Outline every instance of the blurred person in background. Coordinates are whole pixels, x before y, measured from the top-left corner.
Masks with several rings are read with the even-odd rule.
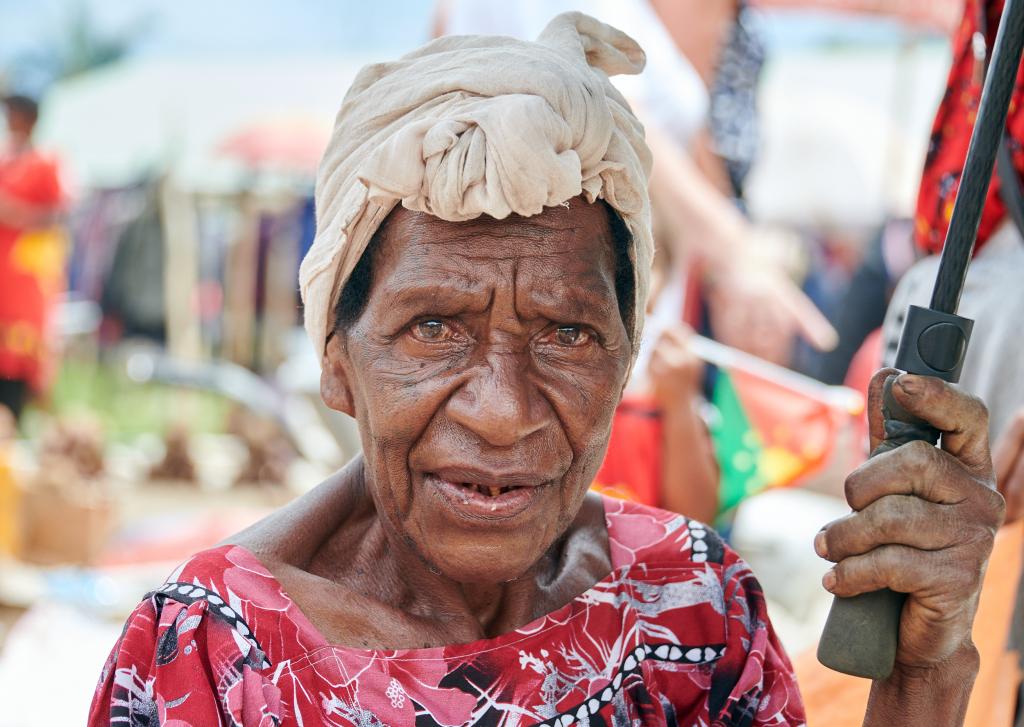
[[[662,234],[661,216],[654,209],[655,251],[646,322],[635,366],[613,420],[611,437],[605,459],[594,483],[595,491],[677,512],[713,524],[719,514],[720,474],[713,443],[705,417],[709,406],[704,394],[706,366],[688,347],[694,330],[680,319],[684,308],[683,272]]]
[[[719,472],[713,444],[702,410],[708,405],[702,394],[704,364],[688,347],[688,339],[692,332],[684,325],[670,327],[663,331],[655,343],[648,366],[651,393],[658,407],[662,431],[660,456],[654,462],[660,462],[661,486],[652,504],[713,524],[719,516]],[[609,452],[615,451],[610,444]]]
[[[44,391],[55,366],[50,330],[53,309],[63,288],[65,241],[57,225],[63,206],[63,195],[56,163],[33,147],[32,137],[38,116],[37,102],[25,96],[11,95],[3,100],[8,132],[6,145],[0,153],[0,402],[18,418],[30,396]]]
[[[899,280],[920,256],[913,242],[914,221],[911,215],[898,214],[887,218],[850,269],[851,277],[832,305],[831,319],[839,334],[839,343],[833,350],[821,353],[809,352],[802,356],[801,367],[811,375],[828,384],[845,384],[863,393],[872,373],[879,366],[881,341],[880,330],[889,301]],[[812,9],[868,16],[882,16],[905,25],[906,43],[920,35],[951,39],[960,24],[964,8],[964,0],[755,0],[756,6],[775,9]]]
[[[1021,516],[1022,498],[1017,489],[1024,486],[1024,464],[1019,465],[1023,432],[1019,422],[1024,410],[1024,337],[1020,335],[1024,304],[1024,95],[1024,69],[1022,65],[1013,94],[1004,138],[980,223],[972,264],[969,268],[958,313],[975,321],[960,385],[986,402],[990,410],[989,427],[1000,476],[1000,487],[1008,499],[1008,521]],[[1004,5],[1003,0],[968,0],[954,38],[953,57],[946,93],[935,117],[919,194],[914,229],[914,241],[924,257],[901,278],[890,303],[882,332],[882,356],[886,365],[894,359],[907,307],[912,304],[926,306],[932,291],[965,160],[990,53]]]
[[[962,0],[649,0],[677,46],[703,80],[709,92],[708,124],[697,134],[688,149],[704,175],[722,194],[732,197],[743,208],[745,179],[756,160],[760,139],[757,104],[757,87],[765,54],[757,10],[786,9],[835,11],[883,16],[948,36],[960,18]],[[878,326],[885,304],[864,305],[878,289],[872,285],[862,296],[838,307],[835,323],[839,331],[827,332],[803,296],[784,295],[779,273],[785,273],[781,263],[751,252],[770,243],[748,225],[746,248],[727,246],[719,251],[711,251],[709,268],[704,272],[702,292],[706,299],[709,328],[712,337],[771,361],[793,367],[794,332],[812,345],[809,360],[824,362],[809,367],[812,374],[828,383],[842,384],[842,375],[830,377],[830,369],[845,368],[864,336],[858,331],[866,314],[869,330]],[[717,273],[716,253],[730,256],[745,252],[728,265],[725,279]],[[679,206],[678,198],[668,198],[666,206],[670,212]],[[793,327],[789,317],[805,322],[803,329]],[[869,260],[870,265],[881,266],[880,260]],[[658,198],[658,189],[652,186],[652,195]]]
[[[679,264],[668,284],[699,292],[706,301],[711,335],[723,343],[779,363],[787,363],[792,340],[799,336],[816,348],[828,349],[836,345],[835,331],[777,260],[759,254],[757,236],[741,210],[744,179],[757,152],[758,134],[755,96],[764,52],[744,1],[718,0],[700,3],[699,12],[678,12],[672,3],[643,0],[602,0],[598,2],[534,0],[512,3],[489,0],[440,0],[435,31],[439,34],[483,33],[533,38],[554,13],[580,9],[626,30],[646,49],[647,67],[639,77],[615,80],[642,120],[655,161],[651,183],[651,200],[664,220],[662,236]],[[700,313],[690,312],[689,323],[700,326]]]
[[[746,217],[746,179],[757,158],[761,140],[757,94],[766,53],[757,16],[747,0],[650,0],[650,6],[678,53],[700,78],[708,101],[705,120],[688,141],[667,133],[662,123],[649,130],[656,159],[651,196],[663,221],[663,232],[669,245],[685,260],[688,323],[717,340],[775,363],[789,365],[795,339],[800,338],[821,352],[836,345],[836,333],[806,295],[799,288],[783,260],[766,246],[770,243]]]

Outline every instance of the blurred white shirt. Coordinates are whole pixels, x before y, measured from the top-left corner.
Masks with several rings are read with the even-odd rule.
[[[534,40],[554,16],[567,11],[579,10],[623,31],[635,39],[646,52],[647,62],[644,72],[638,76],[615,76],[612,81],[634,106],[644,123],[655,124],[682,146],[687,146],[695,133],[705,124],[709,103],[707,89],[693,67],[676,46],[648,2],[642,0],[447,0],[446,34],[456,35],[467,34],[502,35]]]
[[[1024,311],[1024,240],[1012,222],[1006,222],[987,242],[969,266],[958,312],[962,316],[973,319],[974,325],[959,386],[981,398],[989,409],[990,438],[994,441],[1005,431],[1017,410],[1024,407],[1024,339],[1021,335],[1021,317]],[[884,365],[892,365],[909,304],[927,306],[936,280],[940,257],[933,255],[918,261],[901,279],[889,304],[883,329]]]

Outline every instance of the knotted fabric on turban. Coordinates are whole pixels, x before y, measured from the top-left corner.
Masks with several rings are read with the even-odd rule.
[[[300,267],[300,286],[305,309],[305,327],[320,356],[334,321],[333,311],[341,291],[375,231],[397,203],[449,221],[464,221],[486,214],[501,220],[513,212],[527,217],[582,194],[590,203],[602,198],[621,215],[633,238],[631,253],[636,277],[633,341],[639,341],[653,250],[647,182],[651,161],[641,125],[608,76],[642,71],[645,59],[642,49],[627,35],[584,14],[575,12],[556,16],[535,42],[488,36],[452,36],[440,38],[394,62],[363,67],[344,98],[319,169],[315,195],[317,226],[315,241]]]

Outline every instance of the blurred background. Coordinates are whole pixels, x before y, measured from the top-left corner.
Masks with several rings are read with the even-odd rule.
[[[302,330],[296,270],[314,235],[313,189],[316,167],[342,96],[361,65],[395,57],[444,32],[536,33],[533,5],[551,15],[557,5],[415,0],[357,2],[36,0],[0,0],[0,94],[6,98],[8,127],[0,132],[0,354],[0,392],[9,411],[0,418],[0,725],[80,724],[99,671],[127,613],[185,557],[224,538],[316,484],[359,451],[353,424],[320,403],[318,362]],[[650,27],[635,30],[650,59],[640,86],[622,85],[654,134],[656,159],[668,180],[655,190],[660,283],[638,377],[621,411],[598,488],[715,521],[762,577],[782,636],[793,652],[813,644],[827,606],[810,540],[821,524],[844,513],[842,478],[864,455],[863,390],[884,354],[878,330],[894,283],[919,255],[911,241],[917,192],[935,110],[943,94],[962,3],[860,1],[638,2]],[[677,411],[698,416],[708,436],[681,443],[684,453],[704,448],[711,465],[673,461],[668,422]],[[626,4],[594,2],[590,11],[614,24]],[[59,704],[37,674],[56,667],[62,675]]]

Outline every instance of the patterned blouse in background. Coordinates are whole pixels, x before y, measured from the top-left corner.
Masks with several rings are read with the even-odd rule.
[[[613,572],[563,607],[512,632],[471,643],[426,649],[366,650],[330,645],[252,553],[236,545],[201,552],[175,571],[164,586],[147,597],[132,614],[103,671],[90,712],[89,725],[204,727],[217,724],[269,727],[273,725],[572,725],[803,725],[804,712],[792,669],[767,619],[762,589],[746,565],[707,527],[674,514],[636,504],[604,498]]]
[[[760,126],[757,105],[757,90],[766,53],[756,13],[749,8],[746,1],[737,2],[736,18],[722,47],[710,93],[709,126],[714,152],[724,161],[736,199],[742,199],[745,180],[760,149]]]
[[[1003,0],[967,0],[962,23],[953,38],[953,60],[944,95],[934,121],[919,193],[915,222],[915,241],[927,253],[940,253],[947,232],[978,108],[987,65],[1004,5]],[[1024,177],[1024,64],[1021,65],[1012,95],[1007,122],[1007,133],[1010,156],[1019,177]],[[1001,196],[1002,181],[994,175],[989,189],[979,228],[975,252],[979,250],[998,229],[1007,216],[1007,208]]]

